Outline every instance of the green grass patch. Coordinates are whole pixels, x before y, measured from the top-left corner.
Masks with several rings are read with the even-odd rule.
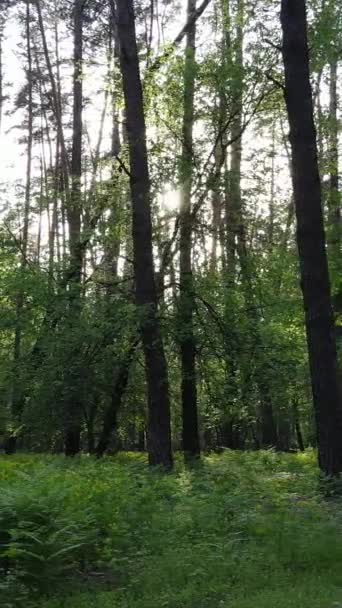
[[[226,452],[222,455],[207,456],[201,465],[192,470],[186,469],[179,459],[172,475],[149,470],[142,455],[124,454],[98,462],[86,456],[70,461],[61,457],[21,456],[0,459],[0,566],[2,573],[0,584],[1,606],[8,608],[38,606],[45,608],[246,608],[317,608],[332,608],[342,604],[342,545],[340,505],[338,501],[324,501],[318,491],[318,474],[314,453],[280,455],[273,452]]]

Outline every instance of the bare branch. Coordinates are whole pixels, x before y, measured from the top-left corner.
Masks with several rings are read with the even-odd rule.
[[[163,62],[169,58],[182,41],[188,32],[194,24],[201,16],[209,4],[211,0],[204,0],[201,4],[189,19],[180,31],[178,35],[174,39],[170,47],[166,50],[158,57],[155,60],[150,66],[148,71],[149,73],[157,70],[161,66]]]

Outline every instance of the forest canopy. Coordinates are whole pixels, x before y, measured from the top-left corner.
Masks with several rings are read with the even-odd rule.
[[[342,274],[340,188],[340,64],[342,44],[342,8],[333,0],[276,0],[72,0],[3,0],[0,4],[0,324],[0,431],[4,452],[26,451],[77,454],[81,451],[99,455],[123,449],[148,451],[149,462],[171,468],[175,451],[183,449],[186,459],[198,458],[200,452],[227,448],[240,450],[266,448],[287,451],[318,447],[320,468],[329,475],[342,472],[342,408],[338,361],[342,330]]]

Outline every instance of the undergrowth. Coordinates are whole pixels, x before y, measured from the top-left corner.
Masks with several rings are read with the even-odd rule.
[[[2,607],[83,608],[289,608],[331,608],[342,603],[342,546],[340,505],[338,501],[324,501],[319,494],[314,453],[281,455],[271,452],[227,452],[222,455],[207,456],[194,470],[185,469],[179,460],[173,473],[168,475],[148,470],[144,455],[124,454],[98,462],[86,456],[71,461],[58,457],[26,455],[0,459],[0,594]]]

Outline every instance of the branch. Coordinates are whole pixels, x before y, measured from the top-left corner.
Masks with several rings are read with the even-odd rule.
[[[176,37],[173,42],[173,47],[179,45],[180,43],[198,19],[203,13],[207,7],[211,0],[203,0],[202,4],[195,10],[193,14],[185,25]]]
[[[158,57],[155,60],[150,66],[148,71],[150,73],[158,69],[165,60],[169,58],[177,47],[182,41],[188,32],[196,22],[201,16],[209,4],[211,0],[203,0],[202,4],[200,5],[180,31],[171,44],[171,46],[166,50]]]
[[[265,74],[266,78],[270,81],[278,88],[285,92],[285,86],[275,78],[272,75],[270,71],[267,71]]]
[[[172,247],[177,238],[180,222],[180,216],[178,215],[176,219],[174,228],[173,233],[171,237],[167,242],[164,247],[160,268],[160,274],[162,277],[164,273],[169,264],[172,260],[176,252],[172,252]],[[160,292],[160,285],[158,285],[158,289]]]
[[[115,155],[114,157],[118,162],[120,169],[122,169],[126,174],[129,178],[131,178],[131,174],[130,172],[124,163],[118,155]]]
[[[264,42],[279,52],[282,52],[282,46],[274,43],[269,39],[268,38],[264,38]]]
[[[274,89],[264,91],[260,96],[249,118],[243,123],[239,132],[237,135],[224,142],[224,149],[226,149],[241,138],[243,134],[250,124],[263,101]],[[197,202],[194,204],[192,212],[192,221],[194,221],[196,216],[204,201],[210,189],[211,182],[219,177],[222,166],[221,166],[213,168],[209,173],[207,180],[207,186]],[[204,166],[203,172],[206,170],[212,157],[215,153],[216,148],[222,136],[228,128],[232,118],[230,116],[228,122],[226,123],[216,139],[213,147]]]
[[[35,268],[35,264],[29,259],[26,253],[25,253],[21,243],[21,240],[16,237],[16,236],[8,225],[6,221],[4,219],[3,224],[4,226],[9,235],[13,240],[15,246],[21,255],[23,260],[27,266],[32,267],[30,268]]]

